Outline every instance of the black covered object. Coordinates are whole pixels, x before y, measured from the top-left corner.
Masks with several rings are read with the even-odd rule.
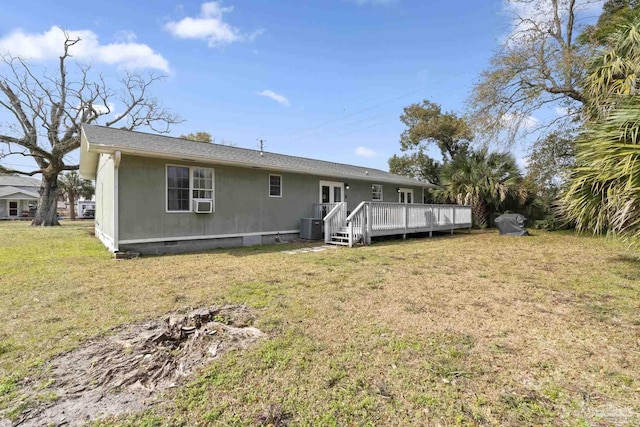
[[[500,235],[525,236],[529,235],[529,234],[526,228],[527,218],[520,214],[504,214],[495,219],[495,223],[499,231]]]

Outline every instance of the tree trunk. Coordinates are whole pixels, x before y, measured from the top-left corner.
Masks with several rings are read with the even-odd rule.
[[[57,219],[57,203],[59,194],[58,185],[58,173],[50,175],[42,174],[42,182],[39,192],[40,196],[35,216],[31,224],[33,226],[55,226],[60,225]]]
[[[76,219],[75,204],[75,194],[71,191],[69,191],[68,195],[69,205],[70,219],[71,221],[75,221]]]
[[[471,202],[473,216],[475,220],[476,226],[482,229],[489,227],[489,219],[488,221],[489,214],[489,210],[485,203],[483,199],[479,198]]]

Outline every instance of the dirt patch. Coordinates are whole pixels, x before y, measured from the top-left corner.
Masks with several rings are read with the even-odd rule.
[[[25,380],[22,392],[32,398],[26,410],[10,425],[21,426],[61,425],[68,426],[81,424],[110,415],[139,411],[155,403],[159,393],[175,386],[212,360],[232,349],[243,348],[264,336],[261,331],[251,326],[254,316],[245,305],[228,305],[227,306],[198,309],[186,314],[170,314],[161,320],[142,322],[122,328],[113,335],[91,341],[77,349],[53,359],[49,364],[46,378]],[[8,421],[0,419],[1,426]]]

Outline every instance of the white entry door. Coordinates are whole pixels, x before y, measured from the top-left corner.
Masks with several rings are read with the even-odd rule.
[[[338,182],[324,181],[320,181],[320,194],[319,203],[339,203],[344,201],[344,183]]]
[[[399,194],[399,203],[412,204],[413,202],[413,189],[399,188],[398,192]]]

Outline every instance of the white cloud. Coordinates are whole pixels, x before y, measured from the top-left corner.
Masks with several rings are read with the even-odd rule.
[[[527,156],[516,156],[516,162],[519,168],[522,172],[526,172],[528,169],[529,161],[529,157]]]
[[[135,34],[131,32],[119,32],[116,37],[119,41],[109,44],[101,45],[96,33],[90,30],[70,30],[66,32],[71,39],[80,38],[80,42],[70,48],[70,52],[75,59],[100,62],[119,67],[134,69],[151,68],[169,72],[169,63],[164,57],[145,44],[135,43]],[[20,29],[16,30],[0,39],[0,53],[6,53],[26,59],[35,60],[49,60],[56,59],[62,54],[65,37],[64,30],[57,26],[54,26],[44,33],[27,33]]]
[[[507,127],[512,128],[516,127],[523,130],[531,130],[536,128],[539,124],[539,120],[532,115],[524,116],[518,115],[511,113],[507,113],[502,117],[502,121],[503,125]]]
[[[565,107],[555,107],[554,110],[556,114],[560,117],[566,116],[569,115],[569,109]]]
[[[108,104],[107,102],[107,106],[103,105],[93,105],[93,108],[101,115],[110,114],[108,113],[113,113],[115,109],[115,104],[110,102]]]
[[[290,106],[290,103],[288,99],[284,96],[270,90],[264,90],[262,91],[257,93],[257,95],[267,97],[281,104],[286,106]]]
[[[209,47],[218,47],[241,41],[253,41],[256,37],[262,33],[262,29],[249,34],[244,34],[237,28],[224,21],[224,14],[233,11],[233,7],[222,7],[219,1],[202,3],[201,8],[200,15],[196,17],[186,17],[181,20],[168,22],[164,27],[166,31],[179,38],[184,39],[195,39],[207,41]]]
[[[363,146],[359,146],[355,149],[354,154],[357,156],[368,158],[372,158],[377,156],[378,154],[377,152],[372,149]]]
[[[136,41],[137,40],[137,36],[134,32],[126,30],[122,30],[117,32],[114,36],[114,37],[117,42],[121,42],[132,43]]]

